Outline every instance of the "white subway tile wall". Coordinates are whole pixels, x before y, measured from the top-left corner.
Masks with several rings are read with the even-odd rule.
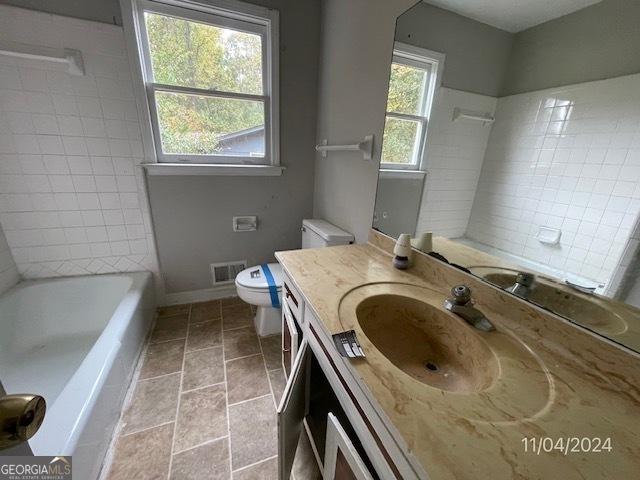
[[[453,112],[456,107],[477,112],[492,113],[496,110],[497,98],[465,92],[442,87],[437,93],[428,130],[426,155],[427,161],[427,174],[416,231],[418,233],[429,232],[450,238],[463,236],[467,228],[491,127],[476,121],[464,120],[452,122]]]
[[[20,278],[17,268],[2,228],[0,226],[0,294],[4,292],[16,284]]]
[[[122,27],[57,16],[8,6],[0,6],[0,39],[34,45],[82,50],[86,72],[85,76],[70,76],[64,65],[41,61],[22,60],[0,55],[0,221],[20,274],[27,278],[142,270],[158,271],[142,168],[136,167],[143,159],[140,122],[133,93],[130,69]]]
[[[640,212],[640,75],[631,75],[612,79],[505,97],[498,100],[496,117],[487,148],[467,235],[477,241],[575,275],[603,283],[608,282],[624,250]],[[562,230],[562,235],[558,246],[541,244],[536,236],[541,225]]]

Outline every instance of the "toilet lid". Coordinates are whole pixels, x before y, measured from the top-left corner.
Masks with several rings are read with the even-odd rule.
[[[268,290],[269,286],[268,282],[263,270],[262,266],[258,265],[258,266],[251,267],[244,270],[239,273],[236,278],[236,283],[246,288]],[[272,274],[275,283],[279,290],[282,286],[283,281],[282,278],[282,266],[278,263],[269,263],[268,266]]]

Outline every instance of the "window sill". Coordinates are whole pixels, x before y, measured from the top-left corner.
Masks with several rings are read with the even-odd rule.
[[[423,179],[428,172],[420,170],[398,169],[380,169],[380,178],[387,179]]]
[[[146,170],[149,175],[158,176],[281,176],[285,167],[281,166],[263,165],[234,165],[212,164],[163,163],[142,163],[141,166]]]

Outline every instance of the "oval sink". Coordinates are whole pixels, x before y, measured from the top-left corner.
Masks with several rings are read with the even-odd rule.
[[[602,300],[597,297],[580,293],[562,285],[553,283],[549,280],[536,277],[536,282],[530,295],[527,300],[599,333],[607,335],[621,335],[627,331],[628,325],[622,317],[601,304]],[[470,267],[471,272],[504,289],[513,286],[518,272],[508,269],[489,267]]]
[[[553,402],[554,390],[552,377],[538,356],[525,343],[493,321],[491,312],[483,311],[497,328],[493,331],[486,332],[478,330],[444,308],[445,295],[428,287],[398,283],[385,282],[360,285],[342,297],[338,308],[340,325],[343,330],[355,330],[366,358],[351,362],[371,389],[384,388],[388,408],[402,411],[409,405],[418,405],[422,408],[441,411],[448,416],[457,416],[473,422],[510,424],[529,420],[543,414]]]
[[[394,294],[382,294],[368,297],[358,304],[356,311],[357,320],[365,335],[382,354],[398,368],[417,380],[442,390],[458,392],[477,392],[488,388],[498,375],[499,369],[497,359],[484,341],[464,323],[457,321],[442,311],[429,304],[410,297]]]

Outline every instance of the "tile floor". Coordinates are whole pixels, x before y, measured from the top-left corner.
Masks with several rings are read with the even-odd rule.
[[[160,308],[157,320],[139,367],[139,375],[131,387],[130,400],[123,414],[106,480],[178,479],[238,479],[277,479],[277,441],[275,408],[284,387],[284,378],[281,364],[279,335],[259,339],[253,327],[253,311],[237,297],[209,302]],[[318,472],[306,465],[298,466],[298,471],[313,472],[295,477],[318,477]]]

